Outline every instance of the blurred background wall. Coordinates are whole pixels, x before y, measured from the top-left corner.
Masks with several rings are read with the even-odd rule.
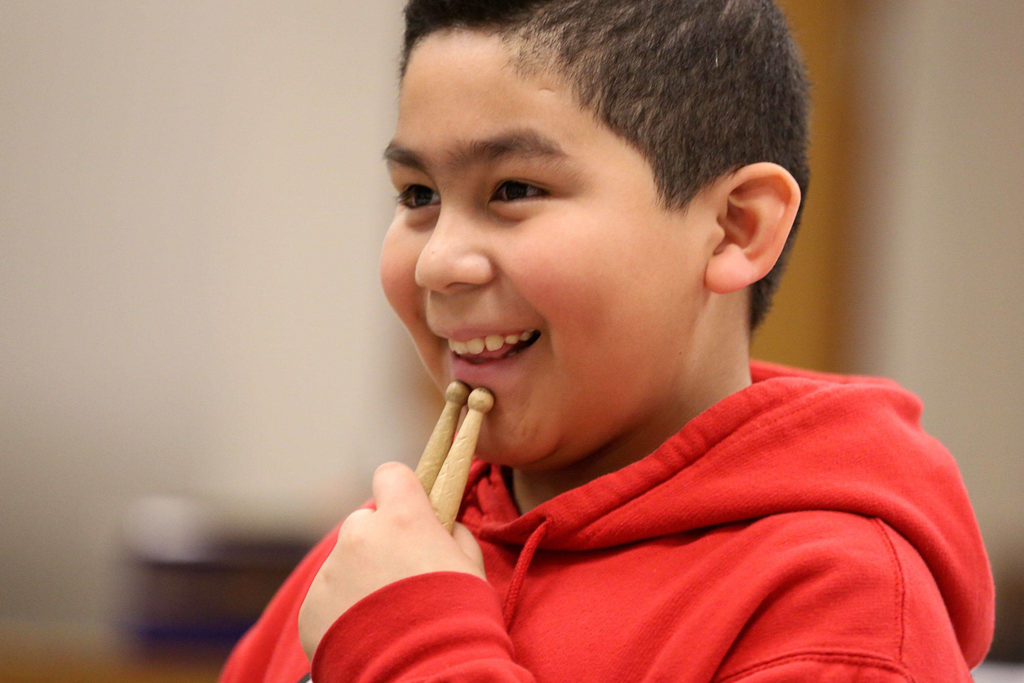
[[[854,369],[892,375],[925,398],[924,424],[957,456],[982,527],[998,583],[999,649],[1013,647],[1020,658],[1024,651],[1024,515],[1021,504],[1024,487],[1024,326],[1024,216],[1019,205],[1024,173],[1024,2],[972,2],[876,2],[871,34],[865,34],[863,73],[871,97],[857,110],[866,134],[859,157],[861,202],[854,209],[858,255],[853,267],[857,300],[850,305],[850,343]]]
[[[127,571],[122,536],[142,496],[171,494],[209,501],[255,530],[322,532],[367,496],[369,473],[383,459],[407,456],[424,431],[416,422],[414,359],[381,294],[377,277],[378,250],[394,204],[380,155],[393,130],[401,2],[239,0],[154,2],[123,0],[1,1],[0,9],[0,558],[0,625],[17,632],[61,633],[61,643],[116,639],[125,611]]]
[[[424,379],[377,286],[376,259],[394,200],[379,156],[393,129],[401,0],[133,2],[129,0],[0,1],[0,633],[95,648],[120,639],[131,577],[124,536],[154,514],[152,495],[199,501],[221,521],[255,536],[314,538],[368,494],[368,474],[383,459],[414,460],[435,414]],[[788,0],[783,4],[806,51],[816,92],[814,175],[804,231],[774,316],[756,342],[759,356],[816,368],[892,375],[925,398],[925,424],[957,454],[1000,579],[1024,576],[1020,493],[1024,488],[1021,351],[1024,231],[1018,196],[1024,184],[1024,91],[1018,71],[1024,60],[1024,5],[1015,0],[952,1]],[[167,529],[166,546],[188,544]]]

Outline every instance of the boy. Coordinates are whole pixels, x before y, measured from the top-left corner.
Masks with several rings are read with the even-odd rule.
[[[404,465],[381,465],[373,479],[374,508],[355,512],[301,564],[229,660],[222,681],[337,681],[437,680],[964,681],[986,652],[992,629],[992,589],[987,560],[956,466],[943,448],[920,430],[918,401],[890,382],[804,373],[748,361],[750,333],[765,313],[806,185],[806,91],[802,69],[780,13],[768,0],[411,0],[407,6],[398,129],[384,156],[400,198],[382,253],[382,285],[439,388],[454,379],[491,389],[497,401],[485,421],[455,534],[440,527],[416,478]]]

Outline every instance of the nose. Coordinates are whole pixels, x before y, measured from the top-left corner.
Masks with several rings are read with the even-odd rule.
[[[493,277],[493,265],[487,249],[484,232],[471,218],[454,212],[442,210],[417,260],[415,271],[416,282],[419,287],[438,292],[453,291],[462,288],[483,285]]]

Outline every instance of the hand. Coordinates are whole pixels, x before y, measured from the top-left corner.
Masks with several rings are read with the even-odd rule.
[[[373,478],[373,494],[377,510],[362,509],[354,512],[341,524],[336,545],[314,579],[299,612],[300,641],[307,656],[312,660],[314,652],[328,629],[340,615],[365,596],[393,582],[416,575],[441,571],[465,572],[485,579],[481,550],[471,533],[460,523],[450,535],[438,521],[422,487],[412,470],[399,463],[386,463],[377,469]]]

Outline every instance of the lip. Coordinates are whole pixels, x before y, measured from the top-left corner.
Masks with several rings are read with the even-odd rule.
[[[465,382],[471,386],[485,386],[497,395],[507,393],[522,376],[525,371],[525,365],[529,363],[536,343],[512,355],[482,362],[472,362],[448,350],[448,361],[452,378]]]

